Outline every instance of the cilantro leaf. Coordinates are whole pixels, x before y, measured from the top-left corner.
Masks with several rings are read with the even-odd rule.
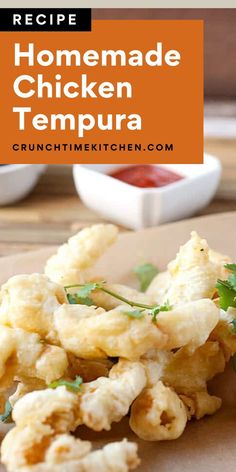
[[[81,304],[89,306],[95,305],[94,304],[93,300],[89,297],[82,298],[78,297],[78,295],[77,293],[73,294],[67,293],[67,299],[70,305],[71,304]]]
[[[66,292],[67,299],[70,304],[81,304],[85,305],[90,306],[94,305],[94,303],[90,296],[93,291],[99,289],[100,289],[104,286],[105,282],[101,281],[102,282],[96,282],[86,283],[83,285],[73,285],[65,286],[64,288]],[[79,287],[79,291],[73,294],[67,292],[68,288],[73,288],[75,287]]]
[[[230,284],[233,288],[235,291],[236,289],[236,273],[234,274],[230,274],[228,278],[228,280]]]
[[[158,271],[157,267],[150,263],[145,263],[134,268],[134,272],[138,279],[140,283],[140,291],[145,292],[148,287],[155,276],[157,275]]]
[[[0,422],[6,423],[10,423],[12,421],[11,414],[13,409],[11,404],[8,399],[5,405],[5,408],[4,413],[0,415]]]
[[[66,293],[67,299],[69,303],[70,304],[77,304],[78,302],[78,300],[76,294],[67,293],[67,295]]]
[[[48,388],[55,389],[61,386],[64,386],[69,390],[73,392],[78,392],[83,382],[83,381],[82,377],[78,376],[77,375],[74,381],[67,381],[63,379],[58,380],[51,382],[48,386]]]
[[[77,303],[79,304],[81,304],[89,306],[95,305],[94,304],[93,300],[89,297],[81,298],[77,297]]]
[[[232,264],[228,263],[230,264],[225,264],[224,267],[229,270],[235,273],[236,275],[236,263],[230,263]]]
[[[82,299],[86,299],[94,290],[99,289],[103,286],[104,282],[95,282],[93,283],[87,283],[82,286],[76,294],[78,298]]]
[[[223,280],[218,279],[216,286],[216,287],[218,291],[220,302],[220,306],[223,310],[228,311],[226,310],[230,307],[236,307],[236,291],[229,281],[227,280],[223,281]]]
[[[127,311],[121,312],[124,314],[132,318],[140,319],[141,318],[144,316],[143,310],[130,310],[132,311]]]
[[[224,267],[230,271],[233,272],[229,275],[227,280],[222,280],[218,279],[217,282],[216,287],[218,291],[220,307],[226,311],[230,307],[236,307],[236,263],[231,263],[233,264],[225,264]]]
[[[167,301],[164,305],[152,305],[136,302],[134,300],[130,300],[126,298],[120,294],[115,292],[105,285],[106,284],[105,280],[100,282],[89,283],[82,285],[78,284],[65,287],[64,286],[65,290],[76,287],[80,287],[79,291],[75,294],[67,294],[67,296],[69,303],[80,303],[85,304],[92,305],[93,303],[89,296],[93,290],[100,290],[128,305],[133,309],[129,311],[124,309],[123,313],[130,317],[138,319],[144,316],[143,312],[146,310],[147,314],[151,315],[154,321],[156,321],[157,316],[160,311],[168,311],[172,309],[172,308]]]
[[[163,305],[158,305],[151,309],[150,312],[150,313],[152,317],[152,321],[155,322],[157,321],[157,316],[162,310],[162,312],[169,311],[173,308],[172,307],[169,303],[170,302],[167,302]]]

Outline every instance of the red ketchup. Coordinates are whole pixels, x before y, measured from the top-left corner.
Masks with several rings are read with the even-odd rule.
[[[130,166],[119,169],[109,174],[112,177],[134,186],[144,188],[151,188],[162,187],[172,183],[180,180],[184,178],[184,177],[166,168],[160,166],[150,165],[133,165],[135,166]]]

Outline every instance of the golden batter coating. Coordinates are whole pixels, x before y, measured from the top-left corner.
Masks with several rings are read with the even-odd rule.
[[[188,346],[189,350],[193,351],[198,347],[204,344],[210,334],[217,324],[219,319],[219,310],[211,299],[201,299],[181,305],[175,307],[171,310],[166,312],[159,312],[157,319],[157,326],[161,331],[167,335],[167,342],[164,348],[167,350],[179,348],[183,346]]]
[[[174,260],[169,263],[167,272],[159,273],[153,280],[146,293],[161,304],[168,300],[170,304],[174,305],[179,304],[186,303],[204,298],[210,298],[214,295],[217,278],[225,278],[227,271],[224,267],[225,263],[230,262],[230,258],[214,251],[210,249],[206,240],[201,238],[195,231],[192,231],[190,240],[181,247]]]
[[[21,328],[28,332],[37,333],[42,337],[51,342],[57,342],[57,337],[54,329],[53,316],[54,311],[62,304],[67,302],[65,291],[62,286],[50,281],[46,275],[36,273],[32,274],[19,275],[11,277],[2,287],[0,293],[0,323],[13,328]]]
[[[170,440],[178,438],[183,432],[188,420],[212,414],[221,407],[221,399],[208,393],[207,384],[214,376],[224,371],[226,363],[236,351],[235,323],[236,309],[230,307],[226,313],[218,308],[219,303],[215,298],[217,278],[227,278],[228,272],[224,265],[231,259],[208,248],[208,243],[193,231],[188,242],[181,247],[175,259],[168,266],[168,271],[157,274],[145,294],[121,284],[105,284],[106,288],[131,301],[132,306],[98,289],[90,290],[90,285],[84,287],[85,305],[77,304],[77,298],[67,299],[65,285],[83,284],[88,280],[97,280],[90,270],[97,260],[116,239],[117,229],[114,225],[100,225],[87,228],[70,238],[46,264],[45,274],[17,275],[2,286],[0,293],[0,413],[4,412],[4,403],[8,397],[13,410],[12,416],[16,426],[7,433],[1,445],[2,460],[9,472],[127,472],[138,466],[137,445],[124,440],[94,451],[90,442],[78,439],[72,434],[83,425],[97,432],[111,429],[112,425],[130,413],[130,426],[139,438],[149,441]],[[165,303],[165,307],[157,307],[152,311],[153,305]],[[140,304],[150,305],[144,310]],[[77,285],[70,290],[78,291]],[[83,378],[74,380],[78,375]],[[13,394],[13,385],[17,388]]]
[[[212,342],[208,341],[204,345],[199,347],[193,354],[189,354],[188,350],[184,348],[179,349],[176,353],[172,353],[168,361],[165,365],[162,377],[163,380],[166,384],[171,386],[179,393],[188,395],[206,389],[206,383],[217,374],[223,372],[225,368],[225,360],[223,352],[218,342]]]
[[[4,439],[1,446],[2,460],[10,472],[43,471],[53,471],[60,472],[64,470],[79,471],[95,471],[95,467],[102,472],[126,472],[136,467],[139,463],[136,445],[125,440],[118,443],[112,443],[99,451],[91,452],[91,443],[72,438],[68,433],[76,428],[78,420],[79,395],[68,391],[64,387],[60,387],[55,390],[48,389],[40,392],[33,392],[25,396],[16,403],[13,412],[13,418],[17,425],[9,432]]]
[[[70,238],[68,242],[59,247],[58,252],[48,260],[45,267],[45,273],[52,281],[65,285],[83,283],[84,279],[84,274],[86,270],[91,268],[99,257],[104,253],[109,246],[115,242],[117,236],[118,230],[116,226],[109,224],[98,224],[87,228],[85,228],[75,235]]]
[[[11,384],[16,376],[21,377],[36,378],[44,381],[48,383],[63,376],[68,366],[68,362],[66,353],[61,347],[49,345],[42,343],[39,335],[34,333],[29,333],[19,328],[9,328],[5,326],[1,326],[0,331],[0,386],[7,378]]]
[[[187,421],[187,412],[184,404],[176,393],[171,388],[167,387],[159,380],[155,386],[145,389],[134,402],[131,408],[130,425],[131,429],[142,439],[149,441],[155,441],[177,439],[184,431]]]
[[[94,381],[83,385],[81,389],[80,406],[80,413],[81,423],[96,431],[106,430],[110,430],[112,422],[118,422],[127,414],[132,403],[137,397],[146,385],[146,379],[145,370],[141,363],[137,362],[132,362],[121,360],[111,370],[109,374],[109,378],[105,378],[101,377]]]
[[[131,360],[136,360],[151,348],[155,347],[162,349],[167,339],[167,335],[163,334],[161,330],[152,322],[152,318],[148,315],[144,315],[141,319],[136,319],[125,313],[132,311],[131,308],[122,306],[107,312],[101,308],[88,307],[81,305],[62,305],[55,313],[55,327],[61,344],[64,349],[78,357],[86,359],[112,357],[122,357]]]

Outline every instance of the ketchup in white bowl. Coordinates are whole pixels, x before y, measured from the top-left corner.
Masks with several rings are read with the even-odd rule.
[[[110,176],[117,179],[122,181],[130,185],[143,188],[153,188],[162,187],[168,185],[172,183],[180,180],[184,178],[183,176],[168,169],[163,167],[149,164],[150,165],[135,165],[122,168],[109,173]]]
[[[137,163],[124,165],[110,164],[76,164],[73,169],[75,185],[81,199],[88,207],[102,215],[106,220],[114,222],[128,228],[137,230],[148,227],[167,223],[189,217],[207,205],[215,193],[220,179],[221,167],[219,160],[212,156],[204,154],[204,164],[162,164],[156,165],[151,163],[142,165]]]

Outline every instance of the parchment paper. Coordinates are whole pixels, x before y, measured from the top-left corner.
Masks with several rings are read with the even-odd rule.
[[[96,433],[82,427],[78,429],[78,436],[84,439],[92,439],[95,449],[107,442],[121,439],[126,437],[139,443],[139,454],[142,460],[141,466],[136,471],[141,472],[236,472],[236,375],[230,365],[224,373],[215,378],[210,386],[211,392],[223,397],[223,405],[220,411],[212,417],[208,417],[198,421],[190,421],[182,437],[177,440],[165,442],[145,442],[137,439],[129,429],[127,419],[113,426],[110,432]],[[197,218],[146,230],[135,233],[130,232],[121,235],[118,242],[104,255],[94,269],[93,275],[101,275],[110,281],[125,282],[135,285],[135,280],[132,275],[132,269],[138,262],[154,262],[163,270],[169,260],[173,258],[180,244],[184,243],[189,237],[190,230],[196,229],[200,235],[207,238],[211,247],[219,251],[230,255],[236,261],[236,212],[206,217]],[[0,283],[4,282],[10,276],[17,273],[26,273],[34,271],[42,271],[46,259],[55,250],[52,248],[0,259]],[[0,472],[3,472],[4,468],[0,466]]]

